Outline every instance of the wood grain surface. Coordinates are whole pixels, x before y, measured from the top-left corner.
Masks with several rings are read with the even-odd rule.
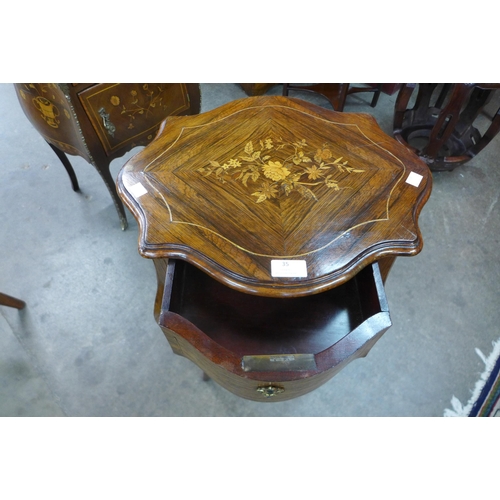
[[[382,131],[371,115],[333,112],[300,100],[277,96],[243,98],[199,115],[169,118],[164,121],[155,140],[126,164],[119,174],[117,185],[120,195],[137,219],[140,227],[139,250],[144,257],[185,259],[219,281],[243,292],[268,296],[298,296],[321,292],[345,282],[370,263],[385,257],[416,254],[423,248],[417,218],[431,191],[431,176],[427,167],[418,157]],[[271,275],[271,260],[305,261],[307,277],[277,277]],[[407,182],[410,175],[418,179],[418,186]]]

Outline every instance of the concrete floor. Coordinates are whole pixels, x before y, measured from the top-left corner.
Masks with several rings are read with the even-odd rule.
[[[203,382],[200,370],[187,359],[174,355],[152,315],[156,281],[153,265],[137,253],[137,224],[129,213],[129,230],[122,231],[111,199],[98,173],[80,157],[70,157],[83,192],[73,193],[64,167],[22,113],[12,84],[0,84],[0,291],[24,299],[28,306],[22,311],[0,306],[0,416],[442,416],[454,395],[465,405],[484,367],[475,347],[487,355],[500,335],[500,262],[497,255],[500,235],[500,168],[500,136],[469,163],[451,172],[435,173],[433,192],[419,219],[425,248],[417,257],[397,259],[385,286],[393,324],[366,358],[354,361],[324,386],[309,394],[287,402],[266,404],[242,400],[211,381]],[[376,108],[369,107],[370,93],[349,97],[345,112],[371,112],[385,131],[390,134],[395,96],[382,95]],[[237,84],[202,84],[202,112],[246,95]],[[115,175],[134,151],[111,164]],[[299,94],[303,98],[330,107],[322,98]],[[268,94],[281,94],[281,86],[274,86]]]

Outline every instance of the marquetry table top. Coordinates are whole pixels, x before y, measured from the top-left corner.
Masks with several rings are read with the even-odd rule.
[[[362,267],[382,257],[417,254],[423,246],[417,222],[418,216],[431,191],[431,175],[426,165],[414,154],[382,131],[371,115],[333,112],[300,100],[276,96],[266,96],[237,100],[203,114],[168,118],[162,125],[156,139],[129,161],[120,172],[117,184],[120,195],[139,223],[139,251],[144,257],[185,259],[227,285],[244,292],[272,296],[298,296],[323,291],[351,279]]]

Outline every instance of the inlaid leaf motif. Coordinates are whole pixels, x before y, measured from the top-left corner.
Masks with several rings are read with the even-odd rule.
[[[164,94],[169,92],[168,87],[163,87],[160,85],[156,85],[155,88],[150,88],[149,84],[143,84],[142,87],[137,87],[129,92],[130,97],[127,98],[123,97],[124,103],[120,103],[118,96],[112,96],[111,99],[112,104],[116,106],[122,104],[121,114],[128,116],[131,123],[136,117],[136,115],[141,115],[145,116],[152,115],[163,112],[166,108],[167,105],[164,101]],[[130,126],[127,128],[134,128]]]
[[[348,161],[341,157],[335,159],[330,145],[325,143],[319,148],[311,148],[304,139],[290,143],[285,141],[280,137],[269,137],[255,141],[260,149],[256,149],[253,141],[248,141],[239,157],[225,160],[223,164],[216,160],[210,160],[209,166],[198,168],[198,172],[206,177],[214,175],[217,180],[223,183],[239,181],[244,187],[249,187],[249,183],[257,183],[261,177],[265,179],[257,190],[251,193],[257,203],[277,198],[281,195],[288,196],[295,192],[304,198],[318,201],[317,197],[311,188],[322,186],[335,191],[342,189],[332,170],[344,174],[359,174],[365,170],[349,166]]]
[[[260,203],[266,200],[267,198],[267,196],[261,192],[256,192],[251,194],[253,195],[251,196],[257,196],[257,198],[256,203]]]

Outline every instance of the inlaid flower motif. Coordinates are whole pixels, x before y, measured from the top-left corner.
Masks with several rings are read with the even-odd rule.
[[[264,181],[261,185],[260,190],[251,194],[257,197],[256,203],[261,203],[267,199],[276,198],[278,194],[278,189],[275,184],[268,181]]]
[[[277,181],[284,180],[290,173],[290,171],[278,161],[272,162],[274,161],[269,161],[268,164],[263,167],[263,172],[266,177],[272,179],[273,181]]]
[[[228,166],[231,167],[240,167],[241,165],[240,161],[236,159],[230,159],[228,163]]]
[[[214,176],[216,180],[222,183],[238,181],[246,188],[260,181],[258,189],[251,193],[257,203],[296,193],[307,200],[319,200],[311,188],[320,188],[337,191],[341,189],[339,185],[340,180],[335,178],[335,173],[345,175],[360,173],[364,171],[347,165],[348,161],[341,157],[334,159],[334,153],[329,145],[325,144],[315,152],[304,139],[294,142],[286,142],[279,138],[268,137],[257,141],[248,141],[238,157],[222,161],[210,160],[208,165],[196,170],[206,177]]]
[[[120,103],[120,98],[118,96],[114,95],[110,98],[111,105],[118,106]]]
[[[306,168],[305,171],[308,175],[308,179],[311,180],[315,180],[322,177],[322,173],[320,168],[316,165],[312,165],[312,166]]]
[[[320,163],[323,161],[327,161],[332,158],[333,154],[332,153],[328,148],[324,147],[322,148],[317,150],[314,159],[316,162]]]

